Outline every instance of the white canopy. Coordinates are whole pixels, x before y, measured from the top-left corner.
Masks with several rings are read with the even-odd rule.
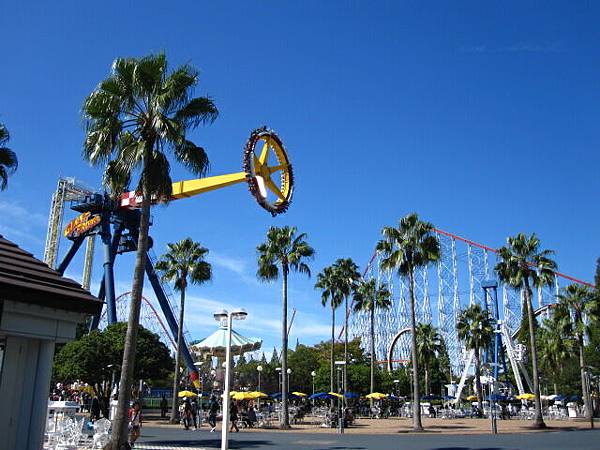
[[[217,357],[224,357],[226,352],[227,328],[222,326],[212,334],[200,342],[191,346],[192,351],[202,354],[208,353]],[[243,336],[234,330],[232,330],[231,343],[231,350],[234,355],[259,350],[262,344],[262,340],[258,338],[248,338]]]

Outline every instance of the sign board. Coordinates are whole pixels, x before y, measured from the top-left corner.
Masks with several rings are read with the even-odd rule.
[[[70,239],[74,239],[90,231],[94,228],[100,223],[101,219],[100,215],[93,215],[89,212],[84,212],[71,221],[65,228],[64,232],[64,236]]]

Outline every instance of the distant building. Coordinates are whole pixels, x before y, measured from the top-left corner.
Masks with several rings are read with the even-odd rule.
[[[0,235],[0,401],[3,406],[0,410],[0,449],[38,450],[42,448],[55,345],[73,340],[77,324],[83,322],[87,316],[100,314],[103,303],[75,282],[60,275],[45,264]]]

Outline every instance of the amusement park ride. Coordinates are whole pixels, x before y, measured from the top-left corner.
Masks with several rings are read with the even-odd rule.
[[[446,344],[453,374],[462,374],[454,397],[458,399],[472,366],[473,353],[465,351],[456,333],[456,322],[461,309],[476,302],[491,312],[497,323],[495,346],[484,358],[493,369],[495,381],[508,373],[506,356],[515,376],[517,390],[522,394],[531,383],[525,368],[525,347],[516,343],[515,337],[520,325],[524,293],[492,280],[497,250],[436,228],[442,256],[436,264],[415,273],[415,287],[418,323],[435,323]],[[71,178],[61,178],[52,200],[44,258],[45,262],[62,274],[87,239],[84,261],[83,286],[89,290],[96,235],[100,236],[103,249],[103,276],[97,296],[107,302],[101,317],[95,317],[90,328],[98,327],[102,316],[108,325],[126,317],[118,314],[118,307],[125,304],[129,293],[116,297],[113,267],[117,255],[136,250],[139,228],[141,196],[135,192],[128,192],[115,199],[86,187]],[[245,182],[259,204],[273,215],[287,211],[292,197],[294,184],[292,168],[282,142],[273,131],[262,128],[252,132],[245,146],[241,172],[173,183],[171,199],[156,198],[153,203],[160,203],[198,195],[227,186]],[[376,312],[376,358],[391,371],[394,365],[407,363],[410,355],[408,288],[406,281],[381,268],[380,255],[374,253],[363,275],[365,279],[373,278],[388,285],[393,297],[392,308]],[[154,268],[155,257],[149,248],[145,263],[145,270],[165,320],[166,326],[150,300],[142,299],[142,320],[162,337],[163,342],[173,344],[179,328],[175,316],[177,309],[168,285],[162,283]],[[550,312],[562,283],[590,284],[556,271],[553,285],[535,291],[536,314],[543,317]],[[365,312],[350,316],[349,332],[355,337],[360,337],[363,348],[370,348],[369,317]],[[198,375],[188,345],[183,345],[183,354],[192,379],[196,385]],[[60,263],[56,265],[61,234],[73,242]],[[69,223],[61,233],[64,210],[67,204],[81,214]]]
[[[103,248],[103,277],[99,289],[98,297],[106,302],[104,315],[108,324],[116,323],[118,317],[117,312],[113,266],[117,255],[136,250],[139,231],[141,195],[135,192],[125,193],[115,200],[105,193],[94,192],[70,178],[61,178],[52,200],[44,259],[47,264],[63,274],[86,238],[87,246],[84,261],[83,286],[89,289],[94,248],[95,236],[100,235]],[[275,132],[266,128],[261,128],[252,132],[245,146],[241,172],[218,176],[176,182],[172,184],[172,194],[170,199],[157,198],[152,201],[156,204],[194,196],[235,184],[246,182],[251,193],[260,205],[274,216],[287,210],[293,194],[293,171],[283,144]],[[162,283],[154,268],[155,259],[150,251],[146,254],[145,271],[153,289],[171,334],[168,338],[173,343],[172,336],[177,336],[178,326],[167,286]],[[71,209],[81,213],[65,227],[63,235],[73,243],[60,263],[56,266],[65,203],[70,203]],[[198,375],[188,345],[184,345],[182,350],[192,381],[197,385]],[[97,328],[100,320],[100,315],[92,320],[91,329]],[[278,179],[272,180],[276,174]]]
[[[436,228],[434,232],[440,244],[441,256],[437,263],[415,272],[415,286],[417,323],[435,323],[445,342],[453,374],[461,374],[459,383],[456,387],[455,398],[459,399],[467,377],[472,372],[473,352],[466,351],[457,336],[456,327],[457,318],[463,308],[476,303],[489,311],[497,324],[496,337],[491,350],[484,355],[484,360],[491,369],[495,380],[507,379],[507,357],[515,377],[518,392],[523,393],[533,387],[526,369],[526,347],[516,342],[516,335],[520,326],[523,301],[523,293],[493,280],[493,269],[497,260],[497,251],[492,248]],[[409,362],[411,348],[410,339],[408,289],[406,280],[396,277],[392,272],[381,268],[380,257],[375,251],[362,276],[366,279],[375,278],[378,282],[385,282],[392,294],[393,302],[391,309],[376,311],[376,359],[390,371],[399,364],[403,365]],[[561,286],[568,283],[591,284],[556,271],[552,286],[537,289],[532,300],[536,316],[546,317],[551,311]],[[360,337],[364,348],[370,348],[369,317],[365,312],[351,315],[349,329],[351,336]]]

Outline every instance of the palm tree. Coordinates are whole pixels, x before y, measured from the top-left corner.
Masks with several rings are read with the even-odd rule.
[[[336,267],[333,265],[324,268],[317,276],[317,281],[315,285],[315,289],[321,289],[321,303],[325,308],[329,302],[331,309],[331,325],[332,323],[331,334],[330,363],[330,392],[334,392],[334,376],[335,368],[334,364],[335,350],[335,310],[341,305],[343,295],[340,288],[340,278]],[[330,406],[333,408],[333,398]]]
[[[534,233],[530,236],[520,233],[516,236],[507,238],[507,245],[497,250],[500,261],[496,264],[495,269],[501,281],[514,288],[523,292],[527,309],[529,332],[532,360],[532,366],[535,402],[535,413],[534,428],[545,428],[546,426],[543,420],[541,406],[537,352],[535,330],[535,318],[531,300],[532,292],[532,287],[550,286],[554,280],[554,272],[558,266],[550,257],[554,253],[550,250],[540,250],[540,241]]]
[[[168,157],[166,152],[172,153],[174,159],[200,177],[208,170],[208,159],[205,151],[186,138],[187,132],[200,124],[214,121],[219,113],[211,99],[203,97],[191,98],[192,92],[198,81],[198,72],[188,65],[181,66],[169,73],[165,54],[160,54],[139,58],[119,58],[114,61],[110,76],[102,81],[86,99],[83,106],[83,115],[86,122],[86,134],[83,153],[84,158],[95,166],[105,164],[104,183],[118,188],[112,194],[117,194],[125,189],[134,174],[140,173],[136,191],[141,193],[142,198],[139,231],[134,269],[130,310],[122,366],[119,397],[110,446],[115,450],[126,444],[127,434],[127,410],[130,398],[130,387],[132,383],[146,254],[148,247],[148,233],[152,196],[167,200],[172,192]]]
[[[190,238],[186,238],[176,243],[167,244],[168,252],[164,254],[156,264],[156,268],[161,274],[162,281],[174,282],[175,290],[180,291],[180,314],[178,326],[177,344],[172,405],[170,423],[177,423],[178,410],[177,405],[179,382],[179,370],[181,358],[181,349],[184,344],[183,337],[183,332],[185,297],[188,280],[193,284],[201,284],[211,279],[211,265],[204,260],[209,250]]]
[[[428,395],[430,392],[429,386],[430,380],[429,378],[430,368],[433,362],[440,354],[442,347],[442,339],[437,329],[432,324],[418,324],[416,329],[417,345],[417,352],[419,356],[419,364],[424,367],[425,394]]]
[[[305,274],[310,277],[310,267],[304,262],[314,256],[314,250],[306,241],[307,234],[303,233],[297,234],[297,227],[284,226],[283,228],[272,227],[267,231],[266,241],[257,247],[258,257],[258,266],[257,275],[259,279],[266,281],[276,280],[281,272],[283,284],[282,289],[282,302],[283,306],[282,319],[282,348],[281,352],[282,384],[282,418],[281,429],[290,429],[289,423],[288,402],[288,389],[286,373],[287,372],[288,344],[287,315],[288,277],[290,270]]]
[[[399,276],[407,277],[409,282],[411,318],[411,346],[413,373],[413,431],[423,431],[421,420],[416,332],[415,297],[415,270],[426,266],[440,259],[440,247],[437,237],[433,234],[434,228],[431,223],[420,220],[415,212],[404,217],[400,220],[398,228],[390,227],[384,227],[382,231],[383,239],[379,241],[376,248],[383,256],[380,267],[385,270],[396,270]]]
[[[473,304],[462,311],[457,318],[456,328],[459,339],[465,342],[465,347],[474,351],[475,365],[475,377],[478,403],[481,407],[483,399],[481,381],[480,377],[481,373],[480,350],[490,346],[494,336],[494,321],[488,310],[483,310],[479,304]]]
[[[357,312],[361,311],[368,312],[370,321],[370,393],[375,392],[375,361],[376,357],[375,350],[375,315],[377,309],[388,309],[392,306],[391,298],[391,294],[387,288],[386,284],[382,283],[377,287],[376,282],[373,278],[368,281],[362,281],[357,287],[353,297],[354,305],[354,311]]]
[[[579,353],[580,370],[583,399],[585,403],[586,417],[590,422],[591,428],[594,428],[591,399],[586,378],[586,367],[584,353],[584,335],[590,335],[590,328],[584,321],[584,316],[587,316],[588,323],[596,323],[600,318],[598,314],[600,306],[597,294],[587,287],[579,284],[572,284],[562,289],[562,293],[558,295],[559,303],[557,314],[563,309],[562,317],[568,325],[568,334],[574,337],[578,347]]]
[[[0,191],[6,189],[9,175],[12,175],[16,170],[18,166],[18,160],[15,152],[6,146],[10,140],[10,136],[8,131],[4,124],[0,123]]]
[[[340,292],[343,296],[345,305],[344,310],[344,362],[343,371],[344,387],[343,385],[344,393],[347,392],[347,376],[348,354],[348,320],[350,312],[348,308],[348,298],[355,289],[357,283],[361,277],[357,266],[351,258],[340,258],[334,263],[339,279],[339,286]]]
[[[548,374],[554,374],[554,394],[558,394],[558,389],[556,381],[556,376],[562,374],[564,367],[564,362],[571,356],[573,349],[573,341],[565,330],[568,326],[570,319],[565,323],[565,318],[558,314],[554,314],[551,319],[545,319],[542,326],[538,331],[538,347],[541,353],[540,358],[542,368],[546,370]]]

